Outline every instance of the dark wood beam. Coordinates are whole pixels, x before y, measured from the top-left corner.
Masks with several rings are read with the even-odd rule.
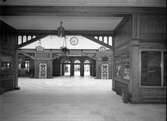
[[[22,54],[34,60],[36,59],[32,56],[21,50],[20,50],[16,52],[19,54]]]
[[[93,41],[96,43],[97,43],[106,47],[110,49],[112,49],[114,48],[110,45],[106,44],[103,42],[94,38],[95,37],[85,36],[84,37]]]
[[[64,32],[66,33],[64,34],[69,35],[81,35],[85,36],[83,35],[94,36],[101,36],[99,35],[104,36],[102,35],[108,36],[112,36],[113,32],[111,31],[103,31],[93,30],[95,31],[91,30],[92,31],[88,30],[70,30],[70,31],[68,30]],[[57,30],[18,30],[16,31],[19,36],[19,34],[22,35],[36,35],[40,34],[51,35],[57,35]]]
[[[48,35],[38,35],[37,37],[30,40],[21,44],[16,47],[19,48],[20,48],[29,44],[36,41],[41,39],[47,36]]]
[[[156,14],[154,13],[161,14],[166,14],[166,8],[150,7],[131,7],[115,6],[109,7],[105,6],[7,6],[3,5],[5,6],[0,6],[0,15],[3,16],[41,16],[45,15],[64,16],[86,16],[90,17],[94,16],[98,17],[99,16],[125,16],[130,14],[139,13]]]
[[[119,30],[120,26],[121,28],[123,24],[124,25],[130,18],[131,17],[133,16],[127,16],[125,17],[124,17],[120,23],[116,26],[113,32],[113,35],[115,31]]]

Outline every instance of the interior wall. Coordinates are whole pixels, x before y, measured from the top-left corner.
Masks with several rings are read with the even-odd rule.
[[[130,77],[129,73],[130,69],[130,59],[129,52],[130,54],[129,48],[129,44],[132,38],[132,17],[128,17],[130,18],[126,18],[123,23],[119,25],[114,32],[113,39],[114,42],[113,43],[114,50],[113,55],[114,62],[113,67],[113,90],[114,90],[119,94],[121,95],[124,92],[129,92]]]
[[[94,77],[96,76],[96,60],[90,58],[86,56],[72,56],[67,59],[68,60],[70,60],[71,64],[71,71],[70,69],[71,76],[74,76],[74,64],[75,66],[74,61],[76,60],[80,60],[81,62],[80,66],[81,64],[83,68],[81,69],[84,69],[84,62],[85,60],[89,60],[90,62],[90,75]],[[60,66],[62,65],[63,67],[63,60],[65,60],[64,58],[66,57],[63,56],[58,58],[53,60],[53,76],[57,76],[62,76],[63,75],[63,72],[62,75],[61,74],[61,72],[60,71],[64,72],[62,71],[65,71],[60,69],[64,69]],[[84,76],[84,70],[79,71],[83,74],[80,76]]]
[[[113,63],[112,65],[113,54],[111,50],[105,50],[107,51],[98,52],[96,56],[96,77],[97,79],[101,79],[102,77],[102,64],[108,64],[108,79],[112,79],[112,69]]]
[[[0,22],[0,93],[4,91],[15,89],[17,86],[17,72],[16,55],[16,49],[17,37],[15,31],[16,30],[5,23],[1,21]],[[8,65],[10,66],[7,66]]]
[[[131,54],[131,69],[132,67],[131,74],[131,79],[133,83],[131,84],[133,95],[133,100],[136,102],[142,102],[146,103],[150,102],[157,103],[161,102],[162,103],[166,102],[166,87],[164,86],[142,86],[141,83],[141,78],[142,74],[141,69],[142,67],[140,66],[144,63],[141,62],[141,52],[145,50],[149,51],[147,52],[156,51],[166,51],[166,15],[162,14],[139,14],[133,16],[133,36],[132,34],[133,39],[131,45],[130,56]],[[164,65],[161,62],[161,67],[162,69]],[[149,80],[151,84],[151,82],[154,80]],[[154,62],[153,64],[155,65],[156,63]],[[161,73],[162,75],[163,71],[163,69]]]
[[[43,63],[47,65],[47,77],[45,78],[52,78],[53,74],[52,76],[52,61],[50,60],[35,60],[35,78],[39,78],[39,67],[40,63]]]
[[[114,50],[114,61],[113,86],[113,90],[114,90],[119,94],[125,96],[125,95],[134,103],[151,103],[149,102],[159,103],[166,102],[166,87],[164,86],[141,86],[141,52],[143,50],[147,50],[152,51],[150,50],[159,51],[165,51],[166,49],[166,15],[162,14],[146,14],[142,13],[144,14],[134,14],[130,17],[114,31],[114,37],[113,35],[114,44],[113,42]],[[161,68],[163,68],[163,65],[161,65]],[[162,71],[161,74],[163,73]],[[151,79],[150,82],[152,81]]]

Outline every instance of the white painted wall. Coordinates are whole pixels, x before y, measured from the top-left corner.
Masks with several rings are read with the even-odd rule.
[[[79,40],[78,45],[74,46],[70,44],[70,38],[73,36],[68,36],[66,41],[67,43],[67,48],[72,49],[98,49],[101,45],[94,42],[81,36],[76,36]],[[60,49],[60,48],[63,44],[63,42],[59,37],[55,36],[48,36],[46,37],[42,39],[41,38],[41,43],[44,48],[47,49]],[[35,49],[38,44],[39,41],[37,41],[35,42],[30,44],[22,48],[23,49]]]

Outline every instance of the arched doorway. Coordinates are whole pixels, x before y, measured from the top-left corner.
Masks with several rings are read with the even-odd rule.
[[[33,59],[22,54],[18,54],[18,76],[21,77],[34,77],[34,60]]]
[[[90,64],[91,64],[89,60],[85,60],[84,63],[84,76],[90,76]]]
[[[71,61],[67,60],[65,60],[63,64],[64,76],[70,76],[71,74]]]
[[[80,76],[80,69],[81,65],[79,64],[81,64],[80,60],[75,60],[74,63],[74,76]]]

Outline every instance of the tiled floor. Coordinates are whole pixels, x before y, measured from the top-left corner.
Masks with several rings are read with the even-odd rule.
[[[124,104],[121,99],[122,98],[111,91],[111,80],[98,80],[91,78],[84,78],[58,77],[60,78],[48,79],[36,79],[20,78],[19,83],[21,90],[6,93],[0,96],[0,121],[165,121],[166,116],[165,109],[166,105],[158,104]]]

